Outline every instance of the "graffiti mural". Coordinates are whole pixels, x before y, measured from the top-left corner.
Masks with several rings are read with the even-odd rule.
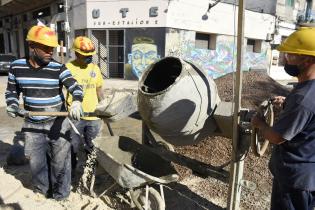
[[[132,48],[131,49],[131,53],[128,54],[128,62],[131,66],[132,71],[133,75],[137,77],[138,79],[142,75],[143,71],[151,64],[160,58],[160,55],[157,54],[157,45],[155,44],[153,39],[146,37],[136,37],[133,42]]]
[[[216,78],[226,74],[233,71],[235,64],[233,62],[233,45],[229,45],[229,43],[220,43],[220,41],[217,45],[217,50],[197,49],[191,44],[185,49],[184,59],[195,63],[203,69],[207,71],[208,75],[212,77],[212,78]],[[234,57],[236,54],[235,49],[234,51]]]
[[[152,28],[142,29],[136,28],[138,29],[130,29],[126,30],[125,55],[125,70],[124,75],[125,79],[133,79],[138,80],[149,65],[158,59],[165,56],[173,56],[181,58],[197,65],[208,73],[208,75],[215,79],[236,70],[236,40],[233,36],[217,35],[216,42],[216,50],[201,49],[195,48],[195,40],[196,32],[178,29]],[[263,42],[262,44],[261,53],[248,52],[244,52],[244,60],[242,70],[246,71],[252,69],[267,69],[269,66],[269,48],[267,43]]]
[[[166,47],[166,56],[177,56],[182,58],[197,65],[206,71],[207,71],[208,75],[215,79],[228,73],[235,71],[236,63],[236,41],[233,37],[229,36],[224,36],[222,35],[217,37],[216,50],[201,49],[195,48],[195,32],[191,31],[182,31],[178,30],[176,34],[174,31],[169,31],[169,34],[167,34]],[[256,69],[263,69],[268,67],[267,45],[263,44],[262,48],[261,53],[257,53],[249,52],[244,53],[244,63],[242,68],[243,70]]]
[[[138,80],[141,76],[144,71],[148,68],[148,66],[157,60],[164,55],[165,39],[165,29],[159,29],[154,28],[150,29],[130,29],[126,31],[126,55],[127,55],[126,59],[127,63],[125,65],[125,73],[124,75],[125,79],[131,79]]]

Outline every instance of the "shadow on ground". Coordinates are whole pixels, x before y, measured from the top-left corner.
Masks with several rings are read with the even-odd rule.
[[[21,206],[17,203],[5,204],[4,203],[0,195],[0,209],[7,210],[22,210]]]
[[[21,181],[22,185],[26,188],[30,189],[30,182],[31,176],[28,164],[27,163],[16,165],[8,165],[8,159],[9,155],[12,150],[13,146],[0,140],[0,146],[1,150],[0,155],[0,167],[3,167],[6,173],[11,175],[15,177],[17,180]],[[15,146],[16,145],[18,144],[17,142],[21,141],[21,137],[20,132],[16,132],[16,134],[13,140]]]
[[[177,183],[171,183],[166,188],[165,186],[164,191],[166,206],[166,210],[179,210],[183,209],[188,210],[203,210],[207,209],[212,210],[223,210],[223,208],[217,205],[202,197],[190,190],[187,186]]]

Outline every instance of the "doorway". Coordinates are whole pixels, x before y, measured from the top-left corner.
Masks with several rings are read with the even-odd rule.
[[[124,44],[124,30],[92,30],[91,38],[96,48],[96,55],[94,55],[93,59],[99,66],[102,72],[103,78],[124,78],[124,51],[125,53]]]

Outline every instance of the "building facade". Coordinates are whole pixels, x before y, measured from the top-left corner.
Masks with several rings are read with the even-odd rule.
[[[55,57],[60,60],[61,50],[65,52],[65,60],[74,58],[71,52],[71,44],[74,37],[80,35],[85,35],[90,37],[96,45],[97,53],[94,57],[94,61],[100,66],[104,77],[113,78],[138,79],[147,66],[158,59],[167,56],[177,56],[196,64],[208,72],[211,77],[216,78],[233,71],[235,67],[237,24],[237,8],[231,0],[224,0],[211,8],[214,1],[206,0],[193,1],[187,0],[81,0],[45,1],[40,5],[34,0],[34,7],[27,7],[23,10],[15,10],[19,1],[11,0],[2,0],[0,8],[0,53],[12,53],[20,57],[28,55],[27,45],[24,40],[28,29],[31,25],[37,24],[39,21],[57,30],[59,41],[64,43],[65,48],[58,48]],[[281,26],[293,25],[291,32],[295,30],[296,16],[292,21],[276,14],[281,13],[285,17],[291,17],[294,12],[297,17],[306,6],[299,3],[297,10],[281,9],[281,5],[286,8],[286,1],[283,6],[279,1],[268,0],[264,1],[256,0],[247,2],[245,16],[245,51],[244,70],[257,69],[270,69],[279,59],[273,53],[273,46],[277,44],[275,40],[284,38],[289,32],[283,35]]]

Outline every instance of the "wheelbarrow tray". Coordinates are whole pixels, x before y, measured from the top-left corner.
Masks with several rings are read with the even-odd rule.
[[[152,153],[144,146],[140,144],[136,141],[128,137],[122,136],[109,136],[107,137],[99,137],[93,140],[96,148],[97,160],[101,167],[105,169],[111,176],[121,187],[130,189],[153,183],[160,183],[164,184],[176,181],[179,179],[174,168],[170,162],[164,160],[156,154]]]

